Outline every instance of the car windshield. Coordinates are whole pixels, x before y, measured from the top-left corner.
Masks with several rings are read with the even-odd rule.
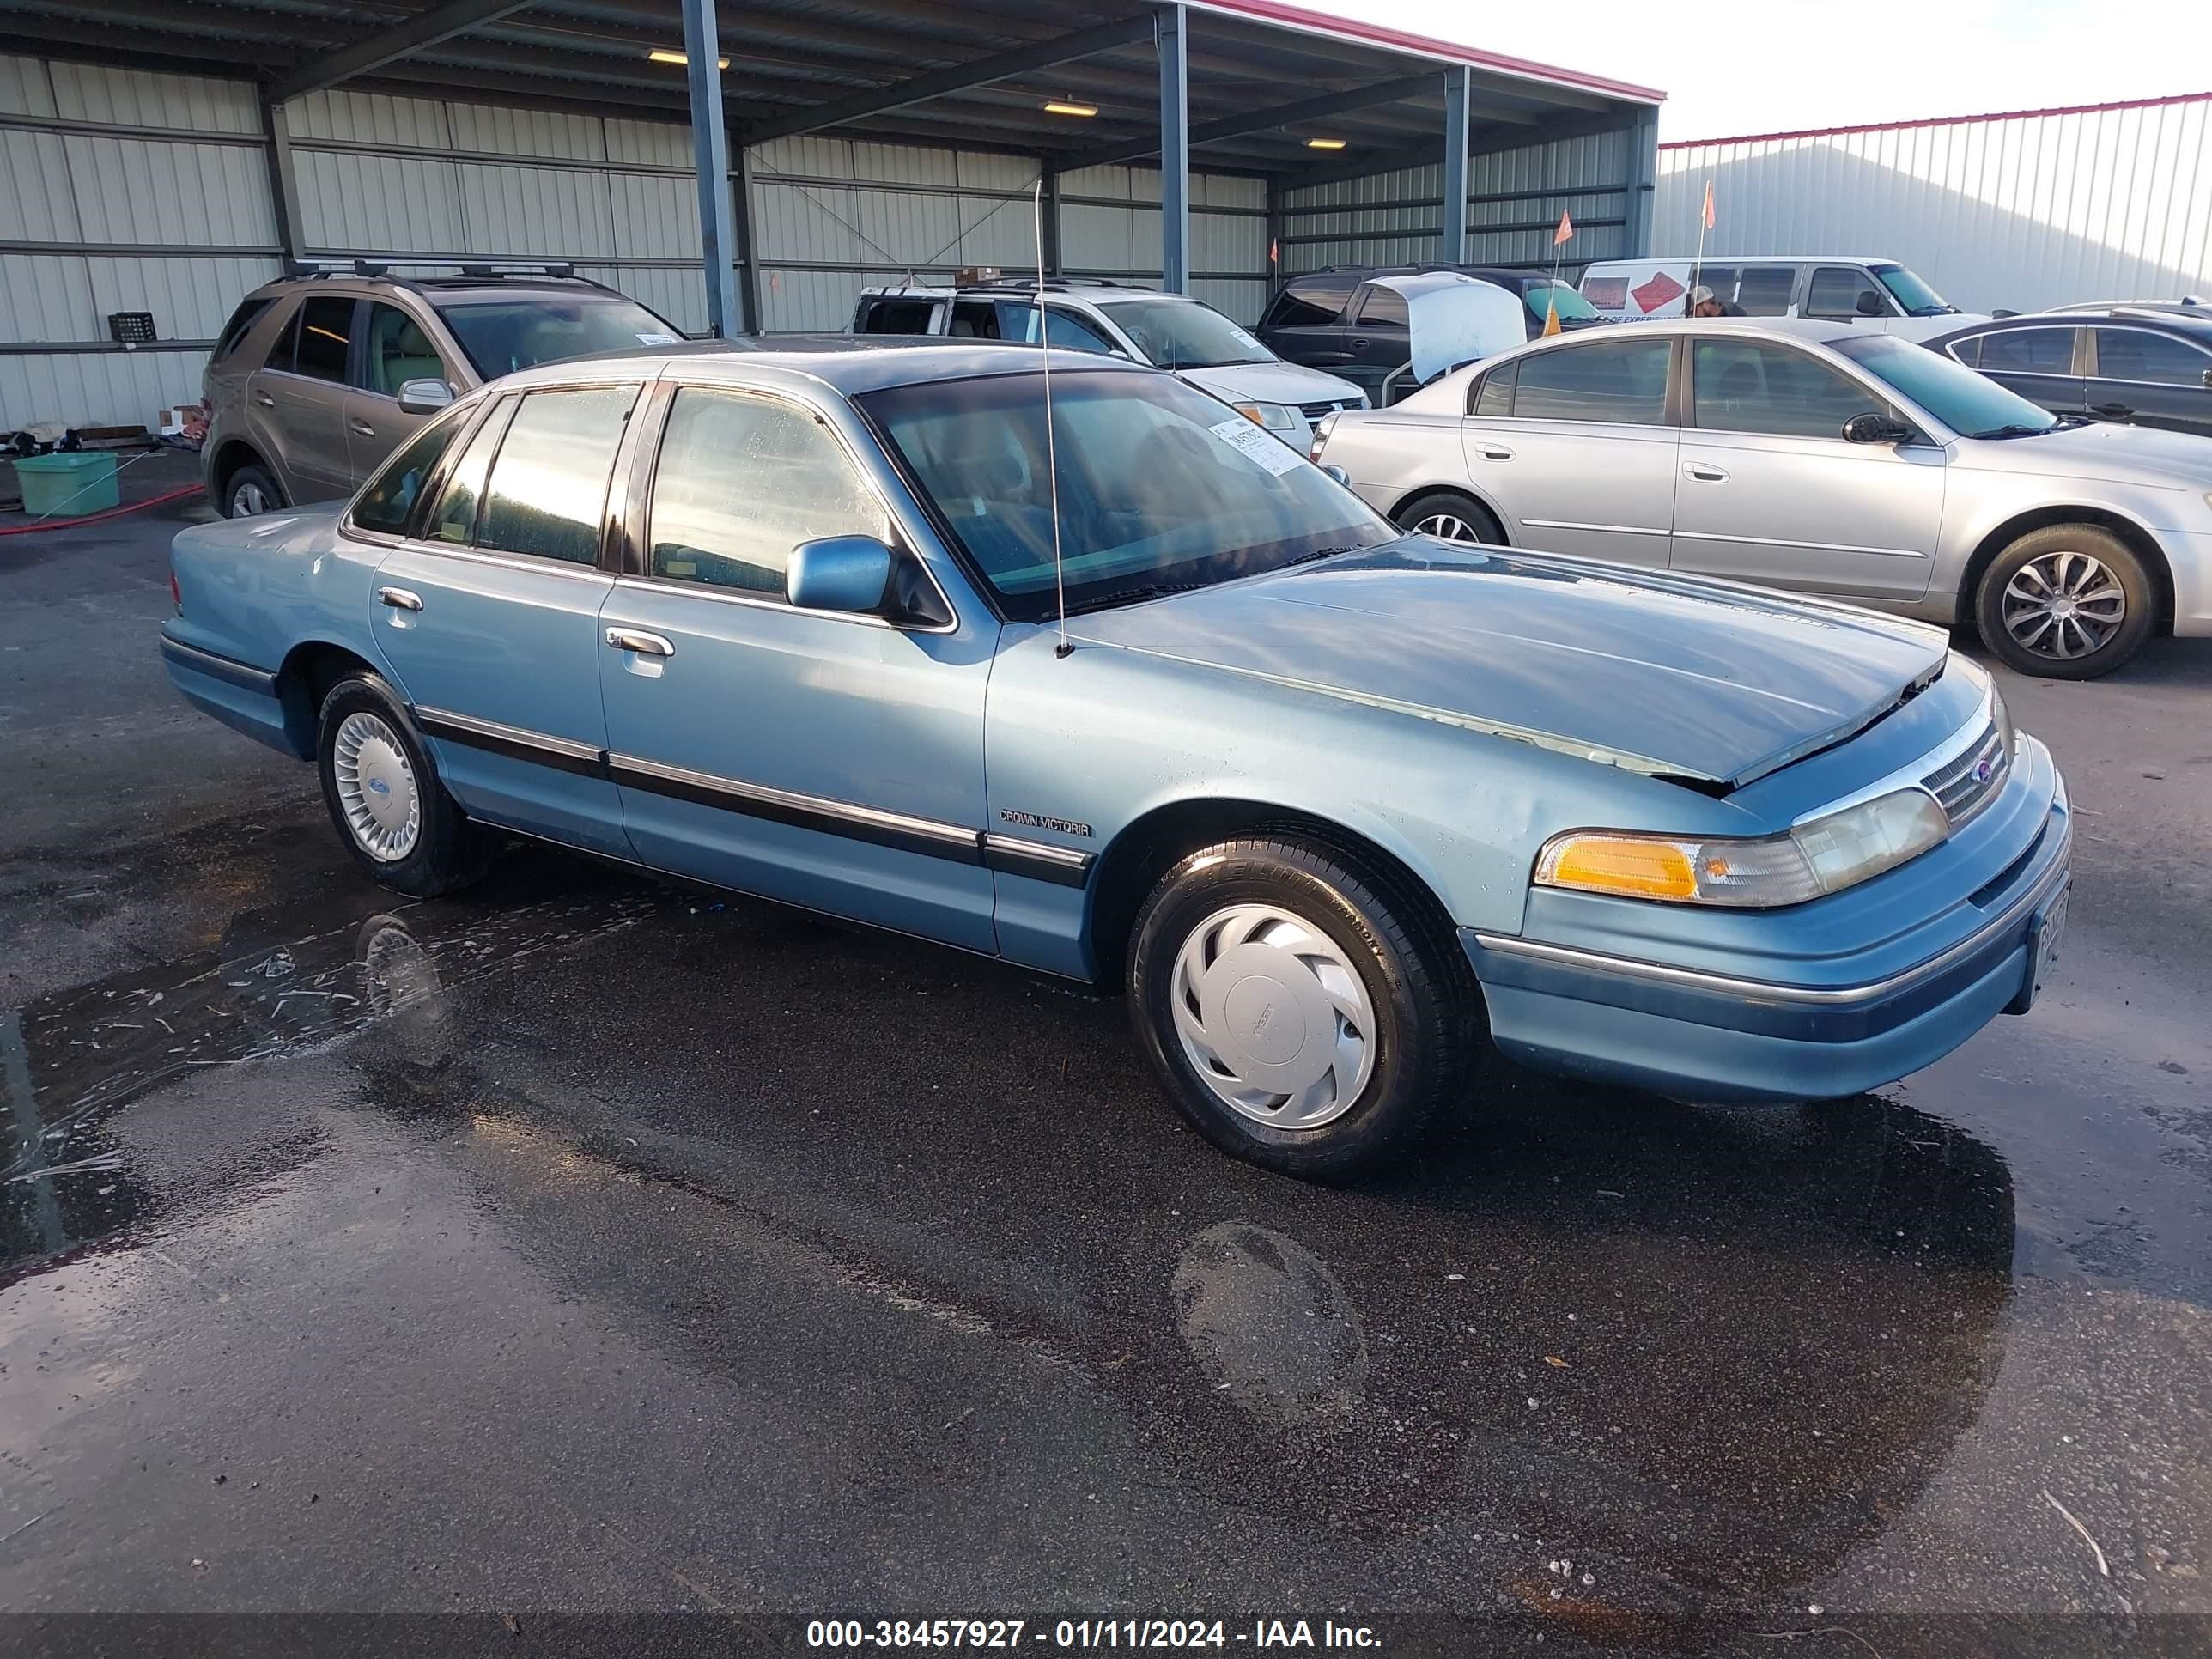
[[[1533,317],[1542,321],[1553,307],[1562,322],[1596,320],[1600,313],[1575,289],[1562,283],[1547,281],[1529,283],[1523,290],[1524,302]]]
[[[1115,302],[1106,312],[1152,365],[1169,369],[1206,368],[1275,361],[1274,354],[1251,334],[1207,305],[1192,301],[1144,300]]]
[[[1936,351],[1887,336],[1869,336],[1840,343],[1834,348],[1955,431],[1972,437],[1997,437],[2038,434],[2063,424],[2056,416],[1984,376]]]
[[[677,343],[684,337],[673,326],[636,303],[619,296],[603,298],[549,298],[441,304],[438,311],[479,374],[488,380],[552,361]]]
[[[1068,611],[1079,612],[1280,568],[1308,559],[1396,540],[1400,532],[1289,447],[1207,395],[1168,377],[1094,369],[1052,374],[1061,563]],[[1009,374],[914,384],[860,396],[855,401],[918,484],[961,550],[1018,621],[1047,621],[1055,614],[1053,481],[1048,465],[1042,375],[1027,369]]]
[[[1959,308],[1945,301],[1926,282],[1911,270],[1897,264],[1879,264],[1868,267],[1909,316],[1930,316],[1958,313]]]

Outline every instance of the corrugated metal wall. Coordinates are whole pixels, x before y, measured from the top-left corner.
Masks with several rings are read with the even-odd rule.
[[[149,423],[161,405],[197,400],[206,347],[240,294],[282,269],[257,105],[248,84],[0,56],[0,430],[47,418],[75,423]],[[150,311],[161,338],[126,352],[109,342],[109,313]]]
[[[1585,263],[1626,254],[1639,131],[1623,131],[1555,141],[1473,157],[1468,173],[1470,233],[1466,263],[1545,268],[1552,262],[1551,238],[1562,211],[1571,215],[1577,233],[1565,250],[1564,272],[1574,273]],[[1434,164],[1285,194],[1280,257],[1286,276],[1334,265],[1431,263],[1441,258],[1442,159]]]
[[[1855,252],[1895,258],[1916,270],[1954,304],[1969,310],[2035,309],[2084,300],[2167,298],[2212,289],[2212,94],[2134,106],[1995,118],[1772,139],[1670,147],[1660,151],[1653,251],[1683,255],[1695,251],[1705,181],[1714,181],[1717,225],[1707,239],[1707,256]]]

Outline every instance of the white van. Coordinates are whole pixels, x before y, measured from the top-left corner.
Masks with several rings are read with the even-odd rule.
[[[1682,316],[1688,290],[1698,284],[1711,288],[1731,316],[1782,316],[1850,322],[1909,339],[1921,340],[1986,318],[1953,307],[1916,273],[1895,261],[1868,256],[1733,256],[1714,253],[1704,257],[1600,261],[1584,271],[1578,289],[1583,299],[1607,320],[1629,322]]]

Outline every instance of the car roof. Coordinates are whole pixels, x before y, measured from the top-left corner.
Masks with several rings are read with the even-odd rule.
[[[328,276],[290,276],[276,278],[252,290],[247,298],[274,297],[293,291],[333,294],[352,297],[390,297],[395,290],[411,293],[434,304],[487,301],[615,301],[641,304],[618,290],[598,283],[571,281],[457,277],[400,278],[335,274]]]
[[[1823,263],[1874,265],[1902,264],[1901,261],[1887,255],[1830,252],[1819,254],[1790,252],[1735,254],[1715,251],[1701,255],[1656,256],[1644,258],[1613,258],[1594,261],[1587,269],[1630,267],[1640,269],[1657,265],[1706,264],[1738,267],[1746,264]]]
[[[703,341],[568,359],[512,373],[490,384],[499,390],[527,390],[536,386],[571,384],[603,367],[627,379],[654,374],[680,363],[696,372],[696,378],[742,383],[750,370],[766,370],[811,379],[848,396],[904,385],[1028,372],[1039,366],[1045,354],[1036,345],[961,338],[884,336],[770,336],[758,342]],[[1094,372],[1154,374],[1158,371],[1091,352],[1057,348],[1048,353],[1054,373]]]
[[[2096,304],[2058,308],[1984,321],[1938,336],[1929,343],[1942,343],[1967,336],[2032,328],[2080,327],[2093,319],[2134,325],[2189,338],[2202,343],[2212,343],[2212,318],[2196,307],[2168,307],[2116,304]]]

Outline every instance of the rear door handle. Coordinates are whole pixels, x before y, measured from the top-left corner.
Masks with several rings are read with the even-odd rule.
[[[1483,445],[1479,447],[1481,456],[1486,459],[1496,461],[1507,461],[1514,458],[1514,453],[1510,448],[1498,445]]]
[[[1707,463],[1685,463],[1682,470],[1686,476],[1695,480],[1704,482],[1726,482],[1729,476],[1726,470]]]
[[[386,586],[377,589],[377,598],[385,606],[408,611],[421,611],[424,603],[417,593],[399,587]]]
[[[273,408],[276,406],[276,400],[265,392],[255,392],[254,397],[255,402],[261,406],[267,408]]]
[[[356,418],[350,422],[350,429],[355,434],[368,438],[373,438],[376,435],[374,428],[365,421]]]
[[[674,653],[673,643],[664,636],[645,631],[610,626],[605,634],[609,647],[635,652],[641,655],[671,659]]]

